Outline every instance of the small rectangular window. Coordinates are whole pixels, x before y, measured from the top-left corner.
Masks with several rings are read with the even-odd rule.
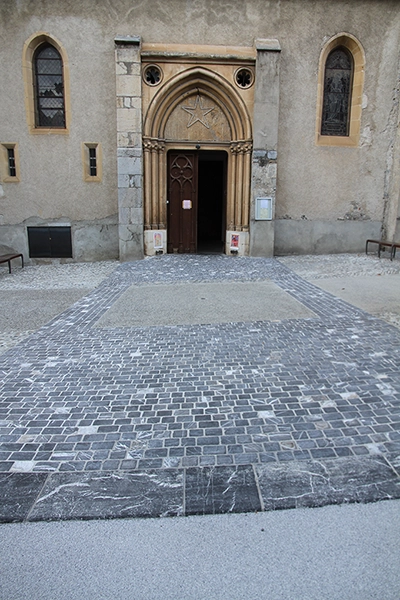
[[[101,181],[102,177],[101,152],[101,144],[93,143],[88,143],[86,142],[82,144],[82,151],[83,173],[84,181],[89,182],[97,182]]]
[[[9,176],[12,177],[16,177],[16,170],[15,155],[15,151],[13,147],[9,148],[7,148],[8,160],[8,166]]]
[[[94,147],[90,147],[89,150],[89,166],[90,176],[93,177],[97,176],[97,165],[96,148]]]
[[[19,166],[18,149],[16,143],[4,143],[0,145],[1,154],[0,159],[0,163],[1,177],[3,182],[8,183],[12,183],[19,182]]]

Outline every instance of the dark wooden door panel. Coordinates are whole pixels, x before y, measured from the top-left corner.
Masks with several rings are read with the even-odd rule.
[[[195,253],[197,249],[197,174],[198,158],[197,153],[183,152],[170,152],[168,156],[168,241],[167,248],[168,252],[190,253]]]
[[[40,226],[36,227],[28,227],[29,256],[32,258],[59,258],[72,257],[71,227],[67,226]]]

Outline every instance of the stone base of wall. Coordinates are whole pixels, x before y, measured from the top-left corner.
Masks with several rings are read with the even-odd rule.
[[[275,221],[251,221],[250,238],[250,255],[256,257],[272,257],[274,254],[274,241]]]
[[[74,259],[76,261],[89,261],[110,260],[119,258],[118,230],[118,225],[116,219],[91,222],[83,222],[73,223],[72,228],[72,240]]]
[[[23,253],[26,264],[30,264],[27,228],[31,226],[71,226],[73,258],[59,259],[64,262],[86,262],[106,260],[114,260],[119,258],[118,228],[117,215],[108,218],[94,221],[70,221],[66,219],[58,220],[43,220],[36,218],[31,218],[21,224],[0,226],[0,252],[12,251]],[[32,259],[36,263],[43,259]]]
[[[275,240],[274,255],[305,254],[325,254],[365,252],[365,243],[368,238],[379,239],[380,235],[381,223],[377,221],[326,221],[286,220],[275,220]]]
[[[395,241],[399,242],[400,244],[400,217],[398,217],[396,227],[395,237]]]
[[[368,238],[380,239],[381,222],[377,221],[311,221],[277,220],[266,224],[274,227],[275,235],[274,255],[304,254],[324,254],[365,252],[365,243]],[[34,218],[20,224],[0,226],[0,253],[22,252],[28,265],[30,261],[27,232],[27,226],[47,226],[71,225],[73,255],[73,259],[60,259],[66,262],[74,262],[114,260],[119,258],[119,245],[117,216],[113,217],[96,221],[82,221],[76,222],[65,220],[50,221]],[[251,241],[247,232],[226,231],[225,254],[248,255]],[[159,252],[166,253],[166,230],[160,230],[162,247],[155,248],[154,231],[144,231],[145,255],[152,256]],[[255,256],[270,256],[268,243],[261,249],[262,244],[259,239],[260,244],[256,244],[258,252],[251,252]],[[232,245],[232,236],[239,236],[238,247]],[[263,231],[264,236],[267,241],[271,239],[270,232]],[[41,259],[34,259],[35,263]]]

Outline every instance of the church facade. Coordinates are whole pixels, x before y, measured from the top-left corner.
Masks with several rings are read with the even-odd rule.
[[[355,2],[315,0],[121,0],[40,0],[33,2],[12,0],[0,3],[1,58],[0,95],[0,246],[21,252],[32,260],[55,259],[82,261],[111,259],[132,260],[163,253],[222,252],[229,255],[273,256],[286,254],[362,252],[367,238],[400,239],[400,136],[399,132],[400,8],[399,0],[362,0]]]

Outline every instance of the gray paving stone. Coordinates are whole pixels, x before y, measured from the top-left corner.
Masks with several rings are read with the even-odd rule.
[[[362,459],[353,457],[336,458],[322,462],[310,461],[293,462],[279,465],[259,465],[256,469],[264,505],[264,509],[291,508],[303,506],[321,506],[325,504],[340,503],[351,500],[361,502],[368,498],[374,501],[398,496],[400,481],[393,470],[382,457],[367,457]]]
[[[400,332],[392,326],[336,298],[309,283],[273,259],[233,259],[216,256],[168,256],[121,265],[93,291],[34,334],[0,356],[0,471],[69,472],[135,471],[174,468],[282,464],[312,460],[337,460],[400,454]],[[202,325],[115,327],[94,327],[116,300],[131,286],[183,283],[230,282],[245,282],[271,281],[314,313],[315,317],[272,321],[214,323]]]

